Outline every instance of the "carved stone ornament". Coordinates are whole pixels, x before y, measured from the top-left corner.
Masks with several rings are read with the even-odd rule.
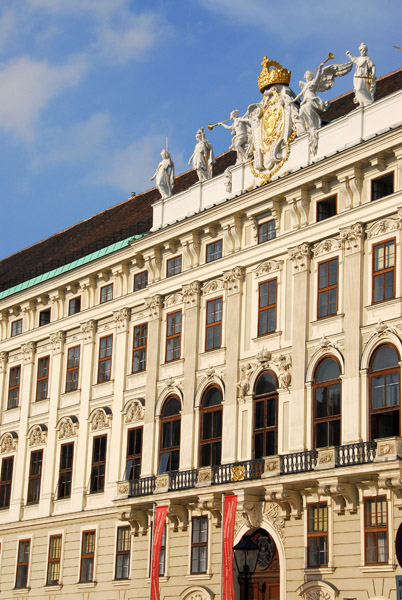
[[[177,532],[178,530],[185,531],[187,530],[189,521],[188,516],[188,510],[186,506],[179,504],[170,504],[167,516],[171,523],[173,531]]]
[[[7,368],[8,356],[8,352],[4,351],[1,351],[0,354],[0,373],[1,373],[5,372]]]
[[[230,194],[232,191],[232,172],[230,168],[226,168],[223,174],[224,176],[224,180],[226,192]]]
[[[28,364],[33,363],[35,355],[36,349],[36,343],[34,342],[29,342],[27,343],[22,345],[21,348],[23,356],[23,360],[25,364]]]
[[[241,374],[239,382],[237,383],[238,397],[244,401],[246,396],[249,392],[251,375],[253,372],[253,367],[250,362],[245,364],[240,368]]]
[[[234,537],[236,537],[243,526],[245,526],[249,529],[256,528],[259,526],[259,516],[258,503],[245,501],[240,503],[240,506],[236,512],[235,524],[234,529]]]
[[[144,420],[144,408],[139,400],[135,399],[128,403],[125,416],[125,424],[133,423]]]
[[[214,293],[215,293],[224,289],[224,280],[222,279],[214,279],[203,284],[202,289],[203,296],[204,295],[208,295]]]
[[[192,586],[185,590],[180,596],[180,600],[214,600],[215,594],[209,589],[203,586]]]
[[[311,247],[309,243],[304,243],[296,247],[289,249],[289,255],[290,259],[293,263],[294,271],[297,272],[303,272],[308,270],[311,256]]]
[[[124,522],[125,521],[129,523],[131,527],[133,536],[137,536],[140,534],[144,536],[147,535],[148,527],[148,515],[145,510],[137,509],[132,507],[129,511],[122,512],[119,516],[119,520]]]
[[[290,355],[286,356],[287,355],[280,355],[277,361],[271,361],[276,366],[278,370],[278,374],[279,388],[284,389],[288,391],[291,383],[292,377],[291,372],[292,360]]]
[[[188,284],[182,286],[182,299],[184,303],[187,307],[196,306],[198,301],[201,287],[200,281],[193,281],[192,283]]]
[[[169,308],[178,304],[181,304],[183,301],[183,294],[179,292],[177,292],[166,297],[164,302],[164,306],[165,308]]]
[[[96,431],[108,428],[110,425],[111,413],[109,408],[107,412],[104,408],[99,408],[94,411],[91,420],[91,430]]]
[[[297,519],[301,518],[303,507],[302,497],[299,491],[288,488],[283,485],[278,486],[273,488],[269,487],[266,491],[266,500],[277,503],[279,505],[281,518],[282,517],[287,520],[292,516]]]
[[[161,295],[159,294],[154,295],[154,296],[146,298],[145,300],[147,308],[149,311],[149,316],[153,319],[158,318],[160,313],[160,309],[162,308],[163,304],[163,299]]]
[[[259,264],[254,271],[257,278],[264,276],[269,275],[275,272],[282,270],[283,266],[283,260],[268,260]]]
[[[371,333],[368,341],[372,341],[374,337],[380,339],[390,335],[391,334],[396,335],[399,339],[401,336],[401,330],[399,333],[396,328],[390,326],[386,323],[379,319],[375,327],[375,331]],[[402,329],[399,326],[398,329]]]
[[[313,254],[315,257],[335,251],[341,249],[342,245],[340,238],[331,238],[322,241],[315,245],[313,249]]]
[[[220,496],[215,494],[204,497],[200,497],[199,504],[199,508],[202,510],[207,510],[212,515],[213,523],[217,528],[221,528],[222,517],[222,500]]]
[[[386,233],[389,233],[398,230],[402,228],[402,224],[401,219],[386,218],[375,222],[369,227],[366,230],[368,240]]]
[[[52,348],[53,353],[56,354],[61,352],[66,338],[66,334],[64,331],[60,331],[54,333],[50,335],[50,340]]]
[[[271,359],[271,352],[264,348],[262,348],[257,354],[256,358],[258,362],[261,366],[266,367]]]
[[[241,287],[241,281],[242,283],[244,269],[241,267],[236,267],[229,271],[223,274],[224,287],[228,292],[229,295],[234,294],[239,292]]]
[[[129,308],[124,307],[123,309],[117,310],[113,312],[113,318],[116,325],[118,329],[122,329],[126,328],[130,319],[131,313],[131,309]]]
[[[68,416],[62,418],[60,422],[58,427],[59,431],[58,435],[59,439],[64,439],[72,437],[77,435],[78,421],[75,416],[74,419]]]
[[[91,319],[86,322],[81,324],[80,326],[81,332],[83,336],[84,341],[93,341],[96,332],[97,326],[97,322],[93,319]]]
[[[6,432],[1,436],[0,441],[0,454],[7,454],[16,451],[17,447],[18,440],[18,436],[16,432]]]
[[[35,446],[42,445],[46,443],[47,433],[47,429],[46,425],[34,425],[30,430],[28,434],[29,446]]]
[[[310,580],[303,584],[298,590],[299,595],[305,600],[335,600],[339,595],[339,591],[332,583],[330,584],[325,581],[321,580]]]
[[[120,495],[124,495],[128,494],[129,490],[129,483],[127,482],[120,482],[118,486],[118,494]]]
[[[362,246],[364,238],[365,232],[365,226],[363,222],[358,222],[350,227],[345,227],[340,230],[340,236],[342,244],[346,252],[350,254],[358,251],[362,250]]]
[[[263,518],[271,524],[275,531],[283,541],[285,537],[285,522],[284,518],[280,514],[280,509],[277,503],[270,502],[265,502],[263,510]]]

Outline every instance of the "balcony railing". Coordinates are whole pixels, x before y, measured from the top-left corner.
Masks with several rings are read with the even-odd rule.
[[[220,465],[211,467],[211,485],[215,485],[260,479],[263,475],[265,466],[263,458]],[[336,468],[370,463],[374,461],[376,454],[376,441],[369,441],[339,446],[334,449],[335,463]],[[295,452],[280,456],[280,474],[285,475],[309,472],[316,470],[319,450],[307,450],[309,451]],[[198,469],[192,469],[184,471],[175,471],[170,473],[168,491],[177,491],[195,488],[198,481]],[[152,476],[130,481],[129,497],[152,495],[156,488],[156,477]]]

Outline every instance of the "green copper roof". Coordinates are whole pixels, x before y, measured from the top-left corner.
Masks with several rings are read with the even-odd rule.
[[[138,239],[147,234],[141,234],[139,235],[135,235],[115,243],[78,259],[61,267],[59,267],[48,272],[28,280],[1,292],[0,293],[0,300],[26,289],[70,271],[76,268],[91,262],[99,258],[103,257],[128,246],[132,240]]]

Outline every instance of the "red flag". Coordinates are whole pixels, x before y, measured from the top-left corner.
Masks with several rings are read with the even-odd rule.
[[[222,600],[235,600],[234,592],[233,573],[233,545],[234,529],[237,504],[237,495],[231,495],[224,498],[224,511],[222,547]]]
[[[159,565],[161,546],[162,538],[168,510],[167,504],[162,506],[157,506],[155,510],[155,515],[153,527],[152,557],[151,574],[151,600],[160,600],[159,589]]]

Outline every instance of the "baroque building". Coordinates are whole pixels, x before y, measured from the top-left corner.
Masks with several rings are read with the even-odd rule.
[[[251,579],[249,600],[316,600],[394,598],[397,567],[394,542],[402,514],[402,454],[400,376],[402,360],[402,70],[378,79],[374,101],[354,105],[352,92],[328,103],[321,128],[308,118],[309,105],[287,121],[298,108],[287,92],[287,75],[267,60],[260,84],[264,100],[248,109],[250,129],[266,120],[263,133],[271,141],[249,155],[237,122],[233,150],[215,159],[207,146],[210,176],[191,171],[173,179],[173,167],[167,150],[163,152],[169,179],[156,176],[157,185],[165,187],[161,198],[157,189],[146,192],[0,262],[0,384],[2,404],[0,427],[0,599],[68,596],[83,599],[141,600],[150,595],[153,514],[157,506],[167,507],[158,560],[159,591],[161,600],[210,600],[221,598],[223,498],[237,496],[233,544],[248,532],[261,548],[256,571]],[[197,131],[197,145],[206,143],[204,129]],[[241,591],[234,572],[236,600]],[[233,128],[239,112],[232,112]]]

